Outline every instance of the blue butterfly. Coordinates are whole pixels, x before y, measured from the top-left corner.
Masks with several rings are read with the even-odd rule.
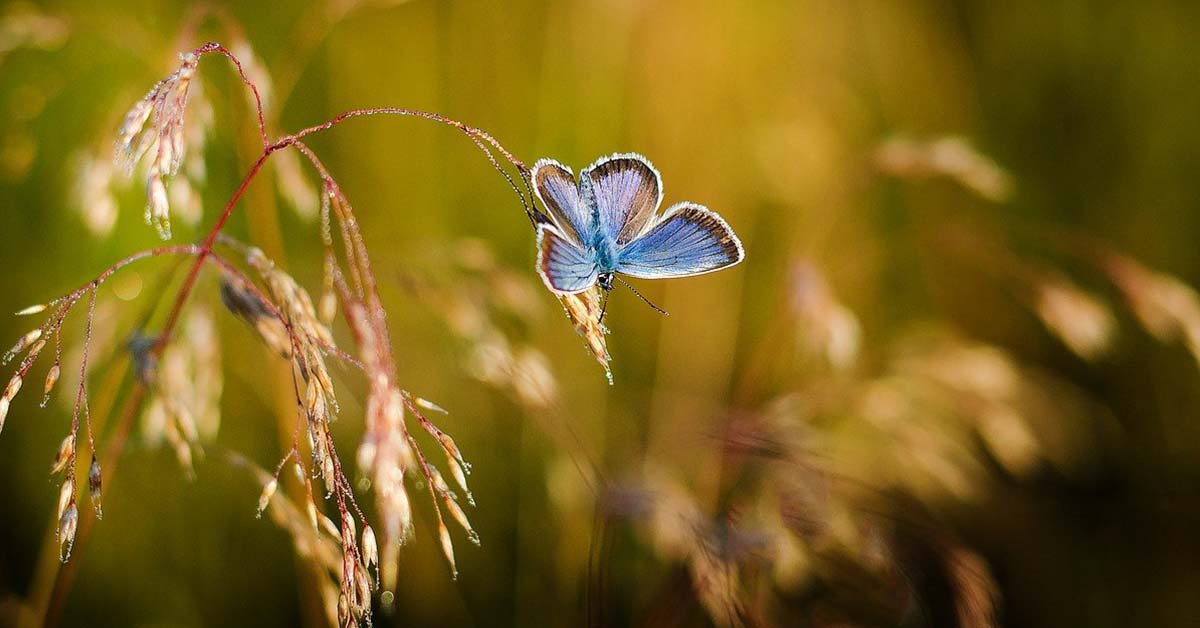
[[[663,196],[661,175],[645,157],[630,152],[601,158],[580,173],[578,184],[571,170],[554,160],[542,159],[535,164],[531,173],[535,193],[549,214],[537,226],[537,269],[548,289],[559,295],[583,292],[598,283],[606,292],[612,289],[615,274],[648,279],[684,277],[716,271],[739,263],[745,257],[742,244],[727,223],[718,214],[692,202],[680,202],[657,214]]]

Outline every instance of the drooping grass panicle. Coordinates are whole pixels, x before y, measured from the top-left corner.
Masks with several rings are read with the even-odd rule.
[[[877,149],[875,155],[875,165],[882,172],[891,176],[909,178],[947,177],[983,199],[997,203],[1007,201],[1013,193],[1012,177],[993,160],[973,147],[967,140],[961,137],[947,136],[924,141],[901,137],[893,138],[882,143]]]
[[[313,555],[325,554],[333,579],[321,590],[332,618],[342,624],[370,621],[372,587],[367,568],[377,569],[377,581],[390,590],[397,585],[399,548],[413,535],[413,515],[405,480],[416,473],[430,493],[437,518],[439,541],[453,570],[456,557],[442,512],[447,512],[476,544],[479,540],[443,473],[428,460],[408,426],[413,419],[436,440],[456,488],[474,504],[466,479],[471,469],[453,439],[421,412],[440,407],[410,394],[399,385],[383,304],[355,212],[339,184],[302,139],[356,117],[387,115],[428,119],[460,130],[477,146],[514,192],[532,223],[539,219],[525,165],[488,133],[439,114],[399,108],[353,109],[320,124],[272,140],[268,134],[264,109],[265,70],[249,55],[245,59],[220,44],[208,43],[180,56],[180,65],[129,109],[117,133],[118,160],[130,174],[142,163],[146,172],[146,217],[163,238],[170,238],[171,218],[183,205],[199,208],[200,187],[206,182],[201,148],[213,118],[206,98],[202,98],[197,71],[201,58],[214,53],[229,59],[250,94],[262,149],[199,244],[147,249],[118,261],[79,289],[46,304],[24,309],[22,315],[50,312],[43,325],[19,338],[11,354],[24,356],[0,398],[0,428],[34,362],[52,338],[56,355],[44,381],[43,394],[49,396],[61,375],[63,322],[81,301],[88,300],[72,425],[53,462],[53,472],[63,476],[57,529],[62,560],[77,546],[76,533],[89,529],[77,507],[76,463],[79,442],[89,445],[88,486],[96,518],[102,514],[101,493],[115,456],[97,456],[87,389],[89,352],[98,289],[109,277],[135,261],[164,256],[192,258],[157,330],[136,332],[129,343],[135,377],[126,417],[134,416],[145,399],[144,424],[148,436],[167,439],[186,469],[219,423],[219,355],[211,316],[203,309],[184,310],[206,265],[219,270],[221,299],[234,314],[251,325],[274,352],[290,363],[297,411],[294,439],[273,475],[262,481],[258,509],[286,521],[298,545]],[[287,273],[256,247],[237,245],[222,232],[246,191],[273,154],[283,159],[279,183],[296,204],[319,208],[326,274],[318,302]],[[326,361],[330,355],[355,366],[367,378],[366,431],[357,456],[359,470],[372,484],[381,525],[371,527],[357,503],[328,426],[340,410]],[[305,514],[277,495],[280,470],[291,464],[304,486]],[[336,344],[330,325],[340,311],[356,348],[347,352]],[[317,171],[320,193],[314,197],[290,150],[297,150]],[[109,197],[110,179],[94,167],[84,195]],[[337,507],[338,523],[325,516],[311,485],[319,477],[327,499]],[[305,520],[304,529],[337,540],[336,567],[323,542],[293,524]],[[216,252],[217,245],[230,246],[243,257],[237,265]],[[545,395],[534,381],[522,384],[527,396]],[[188,162],[187,178],[171,182]],[[112,218],[103,215],[96,220],[100,231]],[[234,45],[244,55],[249,47]]]
[[[1109,250],[1103,250],[1096,257],[1099,266],[1117,288],[1133,315],[1146,332],[1162,343],[1179,342],[1188,350],[1196,361],[1200,364],[1200,293],[1177,277],[1151,269],[1128,256]]]
[[[816,359],[836,370],[845,370],[853,366],[858,356],[861,342],[861,329],[857,318],[851,310],[837,299],[824,274],[812,260],[798,259],[792,265],[789,286],[789,293],[791,310],[797,324],[797,351],[802,360]]]
[[[170,203],[165,182],[177,174],[185,153],[184,117],[190,88],[199,62],[199,55],[192,52],[181,55],[179,68],[157,84],[129,110],[118,132],[117,145],[118,155],[127,173],[131,174],[144,155],[150,155],[147,168],[146,189],[147,201],[145,221],[156,228],[163,239],[170,239]]]

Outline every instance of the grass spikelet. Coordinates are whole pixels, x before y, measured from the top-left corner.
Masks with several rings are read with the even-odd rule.
[[[61,368],[59,364],[55,363],[48,369],[44,384],[44,394],[40,406],[44,408],[48,403],[52,392],[61,374]]]
[[[449,532],[444,523],[439,522],[438,529],[439,540],[442,552],[450,568],[452,579],[457,579],[458,572],[456,567],[453,543]]]
[[[373,529],[368,525],[364,525],[361,542],[363,559],[366,566],[371,567],[378,565],[379,559],[377,541]]]
[[[558,298],[577,333],[583,337],[588,351],[605,370],[606,375],[611,385],[612,377],[610,365],[611,357],[607,350],[605,335],[609,332],[601,321],[602,307],[602,298],[599,287],[594,287],[588,290],[574,294],[562,295]]]
[[[55,475],[64,471],[74,455],[75,451],[75,434],[68,434],[61,443],[51,468],[51,475]]]
[[[952,545],[943,549],[943,557],[951,584],[954,588],[955,606],[959,626],[963,628],[993,628],[998,625],[996,614],[997,587],[985,562],[976,554],[958,545]]]
[[[94,508],[97,519],[103,519],[102,498],[102,471],[98,460],[94,456],[89,466],[88,478],[89,496]]]
[[[1080,289],[1064,279],[1049,279],[1038,285],[1035,310],[1045,326],[1071,350],[1085,360],[1095,360],[1109,348],[1116,330],[1116,320],[1108,308],[1095,297]]]
[[[17,374],[10,379],[5,388],[2,396],[4,399],[11,400],[17,395],[22,387],[24,379]]]
[[[1108,253],[1102,257],[1101,266],[1119,290],[1136,318],[1146,331],[1161,342],[1181,342],[1200,364],[1200,295],[1193,288],[1174,276],[1151,270],[1133,259],[1114,253]]]
[[[74,480],[68,477],[61,486],[56,517],[62,518],[68,506],[74,503],[75,497]]]
[[[293,348],[286,323],[272,313],[270,306],[256,295],[238,282],[228,277],[223,277],[220,286],[221,300],[228,310],[256,330],[263,342],[277,354],[286,359],[291,357]]]
[[[277,478],[272,477],[263,487],[259,497],[256,517],[261,518],[262,514],[267,508],[278,487],[278,482]]]
[[[43,304],[34,304],[36,305],[29,306],[15,313],[16,316],[24,316],[35,315],[43,312],[47,309],[47,305]]]
[[[8,364],[15,357],[23,352],[27,348],[32,346],[41,336],[43,332],[42,328],[37,328],[23,335],[4,355],[3,360],[3,364]]]
[[[69,560],[74,543],[78,524],[78,509],[72,500],[65,510],[58,519],[58,530],[59,554],[60,561],[64,563]]]

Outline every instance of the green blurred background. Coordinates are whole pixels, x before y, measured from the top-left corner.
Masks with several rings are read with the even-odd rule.
[[[745,1],[387,2],[164,3],[115,1],[4,5],[0,20],[0,312],[13,312],[76,287],[114,260],[158,242],[141,220],[144,195],[139,179],[110,187],[117,211],[112,226],[83,182],[88,155],[106,159],[124,110],[177,65],[177,55],[210,39],[249,47],[268,84],[268,127],[276,134],[308,126],[349,108],[389,105],[436,111],[487,130],[527,163],[547,155],[579,169],[603,154],[632,150],[648,155],[664,176],[666,204],[693,199],[721,212],[744,240],[748,260],[734,269],[698,278],[637,284],[671,315],[662,318],[625,291],[614,294],[607,319],[615,385],[610,386],[533,272],[533,236],[516,198],[469,141],[451,129],[413,119],[356,119],[311,141],[356,206],[388,308],[402,385],[451,411],[442,421],[474,466],[476,549],[455,531],[460,575],[453,581],[436,545],[425,495],[417,492],[417,538],[403,553],[394,612],[376,615],[381,625],[508,626],[585,625],[590,603],[603,606],[606,625],[706,625],[713,621],[687,587],[675,588],[681,564],[634,521],[612,523],[603,597],[588,593],[595,501],[570,460],[592,460],[603,478],[635,484],[666,474],[715,520],[744,495],[769,494],[778,478],[749,471],[734,481],[721,434],[788,398],[892,384],[915,368],[905,357],[941,342],[987,344],[1018,368],[1022,383],[1047,381],[1034,463],[1013,464],[961,430],[966,485],[930,489],[904,476],[923,440],[859,439],[867,393],[851,393],[810,423],[838,471],[919,506],[991,567],[1003,626],[1194,626],[1200,582],[1200,431],[1197,365],[1186,349],[1145,332],[1121,291],[1061,242],[1094,241],[1193,285],[1200,281],[1200,124],[1200,5],[1188,2]],[[77,558],[81,569],[62,610],[62,626],[322,625],[286,532],[253,516],[259,488],[218,453],[234,449],[268,469],[279,459],[274,359],[219,303],[209,274],[193,301],[217,318],[224,377],[220,428],[190,478],[167,449],[133,435],[105,497],[105,517]],[[43,365],[14,404],[0,439],[0,625],[26,620],[41,544],[51,541],[57,485],[45,474],[70,421],[69,386],[44,410],[36,409]],[[254,157],[255,134],[245,95],[222,59],[201,63],[202,96],[212,105],[201,175],[191,172],[203,209],[192,224],[180,212],[174,220],[176,242],[199,239]],[[282,258],[301,284],[320,292],[319,231],[267,172],[253,187],[228,230]],[[542,403],[481,366],[478,339],[454,331],[462,308],[486,308],[509,343],[548,367],[553,403]],[[858,599],[817,568],[800,590],[749,567],[747,599],[766,602],[754,622],[770,625],[836,625],[803,609],[812,601],[854,608]],[[1094,295],[1113,324],[1101,324],[1100,351],[1071,351],[1037,307],[1038,282],[1057,277]],[[111,356],[155,297],[164,261],[135,266],[101,292],[98,345]],[[361,434],[362,379],[344,371],[343,415],[335,434],[349,453]],[[949,137],[949,165],[913,166],[904,158]],[[0,339],[15,340],[37,321],[1,316]],[[895,618],[893,625],[941,625],[932,612]],[[820,286],[813,299],[838,306],[806,309],[804,280]],[[1092,318],[1066,307],[1066,326],[1087,325]],[[454,312],[429,294],[457,294]]]

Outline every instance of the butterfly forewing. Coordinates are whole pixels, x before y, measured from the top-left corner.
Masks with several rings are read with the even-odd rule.
[[[712,272],[739,263],[744,255],[741,243],[728,225],[719,215],[697,204],[684,202],[669,208],[658,222],[644,234],[620,249],[618,256],[617,272],[635,277],[648,279],[682,277]]]
[[[535,192],[557,227],[565,237],[577,243],[583,243],[591,234],[592,230],[590,211],[581,203],[579,189],[571,170],[554,160],[542,159],[534,165],[531,176]]]
[[[598,228],[619,246],[636,238],[650,222],[662,199],[661,177],[655,168],[642,156],[629,153],[615,155],[599,160],[581,174],[586,200],[588,195],[594,206]]]
[[[596,282],[598,272],[594,255],[569,240],[554,226],[543,224],[538,226],[538,250],[537,269],[548,288],[557,293],[576,293],[587,289]]]

